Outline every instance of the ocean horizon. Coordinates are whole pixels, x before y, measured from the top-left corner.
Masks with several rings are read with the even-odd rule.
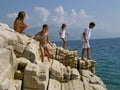
[[[103,81],[106,85],[108,90],[120,90],[120,38],[110,38],[108,39],[94,39],[90,40],[91,52],[91,58],[97,62],[96,69],[96,74],[101,78],[102,78]],[[80,40],[68,40],[67,43],[67,49],[77,49],[78,51],[79,56],[81,57],[81,50],[82,48]],[[61,46],[62,44],[62,42],[60,41],[53,41],[57,46]]]

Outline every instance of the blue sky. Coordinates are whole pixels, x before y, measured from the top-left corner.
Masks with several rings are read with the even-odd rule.
[[[67,23],[68,28],[67,28],[69,33],[72,34],[77,35],[78,39],[80,36],[80,34],[85,27],[89,25],[87,24],[91,21],[93,21],[96,23],[96,27],[95,27],[93,32],[92,33],[92,38],[107,38],[120,37],[120,0],[1,0],[0,3],[0,22],[2,22],[7,23],[12,29],[14,20],[16,17],[18,12],[21,11],[25,11],[27,15],[26,14],[26,18],[25,22],[29,25],[28,29],[35,27],[39,27],[43,24],[46,23],[50,25],[49,28],[51,25],[56,26],[54,25],[61,27],[59,26],[63,23]]]

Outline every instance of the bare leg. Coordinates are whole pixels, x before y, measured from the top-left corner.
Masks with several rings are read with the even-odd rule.
[[[90,48],[87,48],[87,59],[90,60],[91,60],[90,55]]]
[[[49,63],[50,61],[50,59],[51,55],[49,50],[47,47],[43,49],[47,52],[48,58]]]
[[[84,58],[84,54],[86,49],[84,47],[82,50],[82,55],[81,60],[86,60]]]
[[[63,37],[62,39],[63,43],[62,47],[65,49],[66,49],[66,41]]]
[[[44,62],[44,49],[41,47],[40,46],[41,58],[42,62]]]

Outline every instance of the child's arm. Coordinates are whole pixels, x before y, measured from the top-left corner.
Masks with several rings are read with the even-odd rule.
[[[38,33],[32,36],[31,39],[34,39],[36,36],[40,34],[40,32],[38,32]]]
[[[21,28],[22,32],[27,28],[27,24],[26,24],[23,22],[21,22],[19,27]]]
[[[19,23],[17,22],[15,23],[14,24],[14,28],[16,32],[20,32],[19,27]]]
[[[86,43],[87,43],[86,33],[84,31],[83,36],[83,37]]]
[[[69,36],[71,34],[68,33],[64,33]]]
[[[47,35],[47,42],[52,46],[53,46],[48,37]]]

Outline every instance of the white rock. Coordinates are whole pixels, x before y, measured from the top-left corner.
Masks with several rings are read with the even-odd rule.
[[[80,79],[80,75],[77,69],[73,68],[72,67],[71,74],[71,78],[72,80],[76,79]]]
[[[11,83],[10,88],[7,90],[21,90],[22,82],[21,80],[12,80]]]
[[[24,88],[25,90],[29,88],[29,89],[38,90],[46,90],[48,82],[49,76],[49,70],[45,71],[46,70],[42,71],[41,70],[41,69],[39,65],[35,64],[31,64],[33,63],[29,64],[28,64],[24,72]]]
[[[0,76],[1,79],[0,80],[2,80],[2,78],[6,77],[13,78],[14,77],[14,73],[16,69],[16,64],[15,60],[16,58],[13,52],[14,51],[9,48],[0,48],[0,74],[1,78]],[[5,77],[2,77],[3,76]]]
[[[61,90],[61,83],[56,80],[52,79],[49,80],[49,85],[48,90]]]
[[[10,86],[10,80],[7,78],[5,78],[0,84],[0,90],[8,90]]]
[[[4,43],[4,46],[1,45],[1,47],[6,47],[6,45],[12,45],[16,44],[18,40],[15,32],[14,32],[10,30],[11,31],[5,30],[4,29],[6,28],[2,27],[4,28],[0,28],[0,33],[1,31],[0,36],[1,37],[5,39],[2,39],[2,42],[0,42],[1,43]],[[5,40],[5,41],[4,42],[4,40]]]
[[[33,42],[31,42],[25,49],[22,56],[27,59],[31,61],[32,62],[37,62],[38,60],[41,61],[40,58],[41,60],[40,56],[39,47],[39,43],[35,41]]]
[[[101,86],[103,85],[99,85],[91,84],[91,86],[93,89],[94,90],[107,90],[106,87]]]
[[[50,70],[50,77],[53,79],[55,79],[59,81],[63,81],[64,75],[66,71],[66,67],[62,64],[59,62],[55,60],[54,59],[51,67]]]
[[[84,83],[83,86],[84,86],[84,90],[96,90],[94,89],[93,89],[91,85],[87,83],[88,84]],[[101,90],[102,90],[102,89],[101,88]]]
[[[16,32],[17,40],[18,38],[18,43],[25,45],[27,45],[29,42],[29,37],[25,36],[27,35],[21,34],[20,34]]]
[[[63,88],[60,90],[84,90],[83,84],[79,79],[77,80],[72,80],[66,83],[62,83],[61,87]]]

